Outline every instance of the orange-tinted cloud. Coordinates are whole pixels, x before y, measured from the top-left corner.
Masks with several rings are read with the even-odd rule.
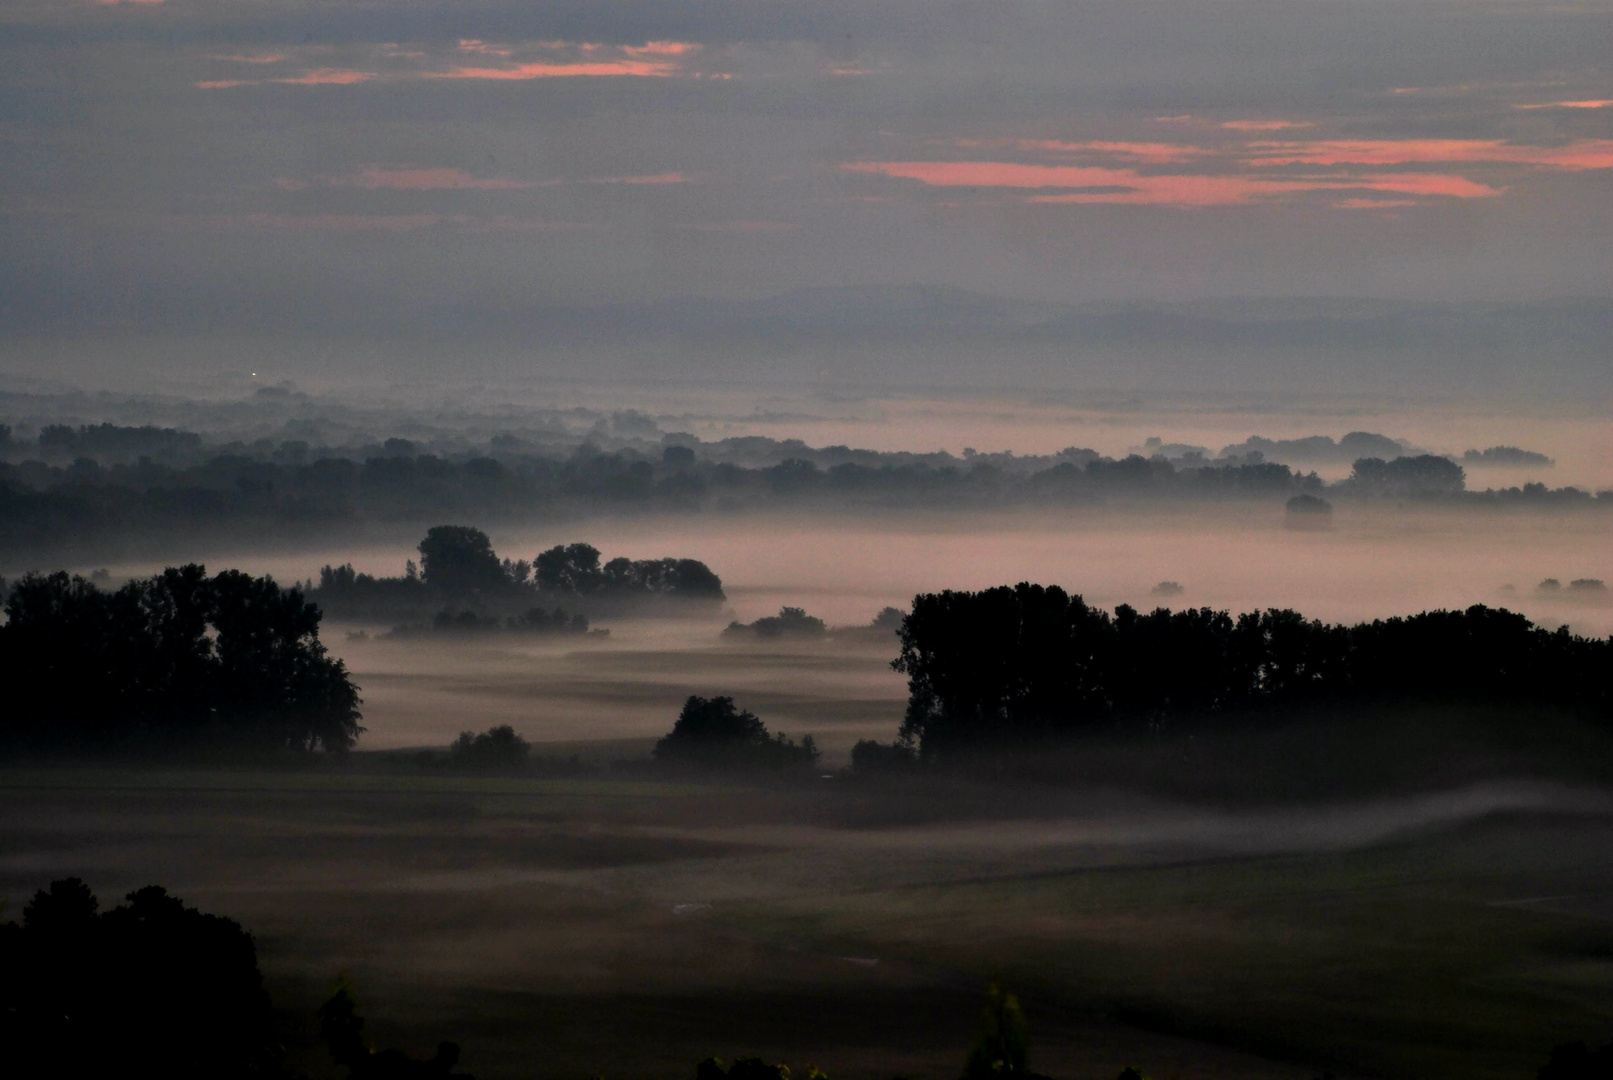
[[[670,62],[629,59],[586,61],[565,63],[539,62],[517,63],[502,67],[454,67],[445,71],[424,73],[416,77],[435,79],[471,79],[516,81],[560,77],[598,77],[603,76],[668,77],[677,73],[676,65]]]
[[[366,82],[376,78],[378,73],[352,69],[328,68],[319,68],[294,76],[271,78],[266,82],[295,85],[350,85]]]
[[[1527,104],[1515,104],[1513,108],[1526,110],[1560,108],[1579,109],[1596,109],[1613,107],[1613,99],[1588,99],[1586,100],[1572,100]]]
[[[342,67],[320,66],[279,77],[258,79],[205,80],[194,84],[202,90],[271,83],[294,85],[350,85],[374,81],[441,80],[519,81],[573,77],[643,77],[702,76],[687,67],[689,59],[703,47],[694,42],[654,41],[624,46],[559,41],[500,45],[476,39],[460,39],[448,53],[405,52],[392,45],[379,47],[370,61]],[[249,63],[296,62],[292,55],[257,56],[211,56],[215,60]],[[329,49],[316,49],[310,55],[329,54]],[[311,50],[302,50],[306,60]]]
[[[529,188],[540,185],[534,182],[513,180],[506,178],[477,178],[463,170],[452,168],[403,168],[391,169],[371,166],[354,176],[341,178],[332,183],[375,189],[416,190],[471,190],[475,189],[506,190]]]
[[[1240,204],[1267,197],[1304,192],[1370,190],[1430,196],[1477,198],[1499,195],[1500,190],[1459,177],[1441,174],[1400,174],[1302,177],[1279,179],[1233,175],[1145,175],[1131,169],[1039,165],[1009,162],[908,162],[854,162],[842,166],[847,170],[917,181],[929,186],[1028,189],[1073,189],[1054,194],[1028,196],[1026,201],[1040,203],[1104,203],[1203,206]]]
[[[1195,146],[1173,143],[1127,141],[1095,141],[1073,142],[1054,140],[1011,139],[1005,140],[958,139],[949,144],[968,149],[1015,149],[1026,152],[1076,156],[1119,158],[1151,163],[1177,162],[1213,153],[1215,151]]]
[[[588,182],[599,183],[645,185],[679,184],[692,182],[691,178],[681,172],[670,172],[658,174],[631,176],[593,178]]]
[[[1249,144],[1250,165],[1391,165],[1441,163],[1458,164],[1495,163],[1523,164],[1571,170],[1613,168],[1613,140],[1585,140],[1558,147],[1517,145],[1497,140],[1433,139],[1402,140],[1329,140],[1309,142],[1257,142]]]
[[[1244,131],[1270,131],[1313,126],[1310,122],[1303,122],[1284,120],[1235,120],[1223,122],[1220,126],[1225,129]]]
[[[263,55],[215,54],[208,54],[205,58],[212,61],[251,64],[256,65],[277,63],[289,59],[288,53],[272,53]]]

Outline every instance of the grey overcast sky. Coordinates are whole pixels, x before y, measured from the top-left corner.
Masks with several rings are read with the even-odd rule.
[[[1279,296],[1528,301],[1613,294],[1613,4],[1444,0],[992,0],[560,0],[158,0],[151,2],[4,0],[0,23],[0,312],[15,334],[105,325],[158,333],[204,310],[213,327],[269,325],[293,337],[423,306],[499,311],[549,305],[644,303],[672,297],[754,298],[806,287],[928,285],[1044,301]]]

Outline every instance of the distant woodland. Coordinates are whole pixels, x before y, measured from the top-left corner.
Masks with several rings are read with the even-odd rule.
[[[560,544],[526,560],[500,559],[485,532],[471,527],[443,525],[430,528],[418,546],[421,562],[408,561],[401,576],[383,577],[358,572],[349,564],[322,567],[317,585],[310,583],[309,596],[331,615],[341,618],[416,618],[431,614],[431,623],[399,628],[397,635],[496,630],[535,633],[587,632],[587,614],[709,608],[726,600],[720,578],[701,561],[685,558],[633,560],[621,556],[601,563],[601,551],[585,543]],[[562,605],[551,609],[535,605],[541,602]]]
[[[704,443],[692,436],[646,432],[642,436],[546,445],[500,435],[481,445],[429,448],[399,437],[355,446],[317,447],[304,440],[209,443],[199,434],[166,427],[49,426],[28,440],[0,424],[0,553],[127,550],[168,536],[299,539],[379,523],[427,523],[457,516],[485,521],[578,519],[602,513],[733,511],[770,508],[1001,507],[1149,500],[1285,500],[1300,495],[1488,505],[1613,507],[1613,493],[1533,484],[1469,492],[1464,464],[1450,458],[1407,451],[1393,440],[1367,433],[1284,441],[1250,439],[1209,458],[1207,449],[1151,442],[1144,453],[1115,458],[1075,446],[1051,455],[880,452],[751,437]],[[1513,447],[1494,447],[1465,455],[1466,465],[1550,465],[1550,458]],[[1351,476],[1332,485],[1274,457],[1298,461],[1353,461]]]

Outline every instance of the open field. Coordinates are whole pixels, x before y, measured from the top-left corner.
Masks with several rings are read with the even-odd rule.
[[[956,1076],[985,981],[1001,976],[1028,1001],[1035,1068],[1059,1077],[1106,1080],[1132,1062],[1156,1077],[1530,1077],[1555,1042],[1608,1036],[1613,1026],[1613,809],[1605,735],[1556,731],[1545,754],[1518,753],[1485,725],[1447,717],[1421,742],[1396,723],[1362,735],[1353,756],[1315,730],[1222,739],[1193,759],[1186,740],[1088,748],[1064,785],[991,784],[944,777],[879,785],[817,777],[759,784],[681,779],[474,779],[389,773],[383,757],[359,754],[347,770],[304,773],[13,768],[0,772],[0,891],[13,918],[31,890],[68,873],[85,877],[106,903],[147,882],[163,882],[191,903],[235,917],[253,931],[300,1063],[316,1076],[335,1075],[310,1042],[307,1017],[337,972],[351,972],[376,1039],[426,1050],[444,1037],[466,1044],[465,1068],[481,1077],[687,1077],[701,1056],[756,1054],[853,1078]],[[1201,780],[1191,802],[1160,795],[1195,773]]]

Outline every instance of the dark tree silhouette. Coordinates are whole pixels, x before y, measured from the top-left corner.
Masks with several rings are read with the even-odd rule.
[[[1290,611],[1249,612],[1237,617],[1207,608],[1139,612],[1122,604],[1112,617],[1057,588],[1023,584],[975,593],[947,592],[917,596],[900,629],[901,653],[892,665],[909,677],[909,701],[900,737],[930,759],[966,750],[998,747],[1120,723],[1145,723],[1280,704],[1351,701],[1389,702],[1471,700],[1545,705],[1585,713],[1604,721],[1613,718],[1613,696],[1604,672],[1613,668],[1613,642],[1545,631],[1517,613],[1480,606],[1349,626],[1328,626]]]
[[[96,749],[161,745],[176,747],[220,743],[269,749],[348,750],[360,733],[360,698],[342,662],[329,656],[318,637],[321,612],[296,589],[282,589],[272,580],[229,570],[210,578],[203,567],[192,563],[105,593],[83,578],[60,573],[28,576],[13,584],[6,601],[7,622],[0,630],[0,679],[21,690],[0,722],[0,747]]]
[[[103,914],[90,888],[76,877],[55,881],[24,908],[22,924],[0,926],[0,1023],[10,1076],[106,1076],[146,1074],[178,1078],[265,1077],[282,1075],[280,1051],[273,1038],[269,1000],[259,972],[253,940],[236,922],[188,907],[160,887],[150,886],[129,894],[125,904]]]
[[[809,765],[817,761],[819,754],[812,736],[805,736],[799,745],[782,734],[770,735],[762,721],[750,711],[738,709],[730,696],[710,697],[689,696],[671,732],[656,743],[653,753],[656,760],[707,765],[749,766],[780,768]]]
[[[461,595],[482,593],[496,595],[506,590],[511,583],[486,534],[480,530],[464,526],[438,526],[430,529],[417,547],[422,557],[421,576],[427,586],[445,593]]]
[[[364,1019],[357,1012],[357,1000],[350,980],[344,976],[338,979],[333,995],[320,1007],[316,1015],[321,1035],[335,1064],[347,1070],[349,1080],[425,1080],[451,1076],[474,1080],[469,1076],[452,1072],[461,1054],[459,1044],[449,1041],[440,1042],[432,1058],[415,1058],[396,1048],[372,1050],[363,1038]]]

